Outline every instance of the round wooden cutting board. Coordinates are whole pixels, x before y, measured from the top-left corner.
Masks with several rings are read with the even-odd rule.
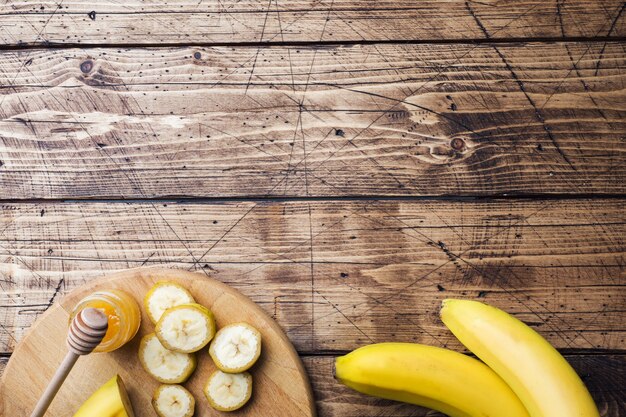
[[[196,398],[196,416],[232,415],[237,416],[316,416],[315,405],[307,375],[294,347],[275,321],[265,314],[259,306],[229,286],[200,274],[159,268],[142,268],[123,272],[94,281],[73,291],[39,318],[15,350],[0,381],[0,416],[28,416],[66,352],[65,341],[68,327],[69,313],[78,301],[95,290],[117,288],[131,293],[141,305],[144,295],[155,282],[162,280],[178,282],[189,290],[198,302],[210,308],[215,314],[218,328],[232,322],[247,321],[262,332],[262,355],[251,371],[253,378],[253,394],[249,403],[242,409],[231,413],[222,413],[211,409],[203,393],[203,387],[208,377],[215,369],[206,348],[197,352],[198,364],[196,371],[184,385]],[[154,331],[154,326],[144,313],[142,308],[142,322],[138,335],[129,343],[113,353],[96,353],[80,358],[54,400],[46,416],[70,417],[95,390],[117,373],[124,380],[137,417],[156,416],[151,404],[152,394],[160,384],[146,373],[139,362],[137,352],[141,337]]]

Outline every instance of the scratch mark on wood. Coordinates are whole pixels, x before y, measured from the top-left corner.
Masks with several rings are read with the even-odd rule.
[[[439,70],[431,77],[424,82],[421,86],[416,89],[411,91],[411,95],[415,95],[437,78],[452,66],[460,62],[464,57],[468,55],[481,45],[477,44],[469,49],[447,66]],[[399,103],[395,103],[375,118],[365,127],[357,132],[350,140],[353,141],[369,129],[377,122],[396,108]],[[534,10],[540,4],[536,4],[528,9],[523,13],[512,19],[500,28],[493,32],[494,35],[499,32],[505,29],[512,24]],[[316,170],[326,162],[335,156],[339,152],[345,148],[351,141],[347,141],[342,145],[336,149],[327,157],[318,164],[312,171]],[[294,170],[303,162],[301,161],[291,168]],[[282,183],[282,179],[272,190]]]
[[[40,39],[42,34],[51,20],[55,15],[60,8],[62,7],[64,0],[61,0],[57,5],[56,9],[52,12],[42,27],[39,31],[34,41],[35,42]],[[9,81],[9,85],[12,86],[14,85],[15,81],[21,72],[23,68],[27,67],[30,63],[28,64],[30,57],[32,51],[29,50],[26,55],[25,60],[22,64],[18,69],[12,81]],[[0,102],[0,109],[1,109],[5,99],[9,95],[5,95]]]
[[[612,33],[621,15],[626,7],[626,2],[622,2],[622,6],[617,14],[611,23],[607,35],[608,37]],[[594,76],[597,76],[600,69],[600,67],[603,57],[605,49],[607,45],[606,41],[600,51],[599,57],[597,61],[594,73]]]
[[[234,223],[217,239],[215,243],[206,250],[198,259],[194,261],[194,263],[190,269],[198,265],[211,250],[217,246],[233,229],[253,211],[257,206],[256,202]]]
[[[65,282],[65,278],[63,275],[59,281],[56,287],[55,287],[53,295],[49,299],[45,309],[47,310],[47,308],[51,307]]]
[[[475,13],[467,0],[465,4],[467,10],[472,17],[483,34],[484,34],[485,38],[490,39],[491,37],[487,30]]]
[[[577,169],[572,163],[568,156],[564,153],[546,122],[542,113],[533,100],[527,92],[523,83],[512,68],[508,61],[500,51],[494,44],[493,48],[502,60],[521,90],[531,106],[534,110],[535,115],[537,119],[541,124],[548,137],[556,150],[570,167],[572,170],[576,171]]]
[[[248,89],[250,85],[254,72],[257,62],[260,51],[260,46],[256,52],[248,80],[245,90],[244,95],[247,95]],[[263,38],[265,33],[267,22],[270,11],[272,0],[269,0],[261,32],[259,42],[263,43]]]
[[[563,37],[565,37],[565,32],[563,22],[563,17],[561,11],[561,0],[556,0],[556,10],[557,16],[559,23],[562,38]]]
[[[156,252],[157,251],[153,252],[142,262],[140,266],[144,266],[156,253]]]
[[[544,117],[542,113],[536,105],[533,100],[527,92],[523,83],[508,61],[496,45],[492,45],[492,46],[510,73],[520,89],[533,109],[537,120],[540,122],[544,130],[548,136],[551,142],[557,151],[570,167],[573,171],[577,170],[568,157],[561,148],[550,129],[547,125]],[[465,3],[468,10],[487,39],[491,37],[481,22],[479,18],[475,14],[467,1]]]
[[[310,274],[311,296],[311,337],[312,349],[315,350],[316,348],[315,325],[315,300],[314,293],[317,292],[315,285],[314,262],[314,249],[312,225],[312,221],[311,206],[309,202],[308,205],[309,234],[310,248],[309,247],[310,255]],[[328,301],[324,296],[320,294],[324,300]],[[355,327],[364,334],[358,326]],[[354,325],[347,317],[346,318]]]

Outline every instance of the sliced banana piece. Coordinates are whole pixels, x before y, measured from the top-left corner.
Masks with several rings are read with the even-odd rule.
[[[176,352],[166,349],[160,342],[154,333],[150,333],[142,338],[139,349],[139,358],[142,365],[147,372],[153,377],[160,382],[173,384],[185,382],[195,369],[196,359],[194,354]]]
[[[156,334],[162,345],[169,349],[177,352],[188,353],[195,352],[206,346],[215,335],[216,329],[215,319],[211,311],[205,307],[194,303],[180,305],[166,310],[161,316],[156,325]]]
[[[153,396],[152,403],[154,409],[159,417],[193,417],[195,405],[195,400],[191,393],[183,387],[179,385],[161,385],[155,392]]]
[[[195,303],[195,301],[191,294],[183,287],[177,283],[166,281],[159,281],[149,290],[144,299],[144,307],[151,321],[156,324],[165,310],[183,304]]]
[[[223,371],[229,373],[236,373],[245,371],[252,367],[259,357],[261,352],[261,335],[259,331],[247,323],[235,323],[226,326],[220,329],[215,336],[209,350],[210,355],[218,368]]]
[[[252,376],[246,372],[234,374],[225,373],[217,369],[209,378],[204,389],[205,395],[211,407],[219,411],[233,411],[238,409],[245,405],[251,397],[252,389]]]

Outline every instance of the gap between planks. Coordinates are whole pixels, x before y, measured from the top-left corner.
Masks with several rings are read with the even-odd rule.
[[[594,194],[585,193],[569,194],[556,193],[552,194],[526,194],[509,193],[505,194],[484,195],[414,196],[364,195],[312,196],[279,196],[255,195],[227,197],[164,196],[160,197],[138,198],[109,197],[105,198],[46,198],[0,199],[0,204],[43,204],[66,203],[109,203],[116,204],[127,203],[140,204],[159,203],[182,204],[203,204],[239,202],[277,203],[304,202],[378,201],[383,202],[403,201],[414,202],[424,201],[429,202],[465,202],[478,201],[482,202],[516,200],[544,201],[565,200],[622,200],[626,201],[626,195],[618,193],[608,194],[604,193]]]
[[[530,43],[574,43],[597,42],[626,42],[626,36],[581,36],[577,37],[539,37],[523,38],[525,37],[450,39],[431,39],[427,40],[419,39],[400,40],[396,39],[366,40],[336,40],[286,41],[226,42],[177,42],[125,43],[103,43],[95,42],[83,43],[77,42],[69,43],[49,42],[39,43],[19,42],[15,44],[0,44],[0,51],[58,49],[87,48],[117,49],[122,48],[156,48],[179,47],[251,47],[255,48],[274,47],[296,47],[317,46],[322,47],[345,46],[374,45],[392,45],[396,44],[413,45],[442,45],[491,44],[503,44],[510,45]]]

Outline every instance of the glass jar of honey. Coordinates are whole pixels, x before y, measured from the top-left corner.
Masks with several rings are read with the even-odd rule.
[[[126,292],[115,289],[95,292],[81,300],[75,307],[70,316],[70,324],[75,315],[83,309],[91,307],[101,310],[108,318],[108,329],[101,343],[95,348],[94,352],[110,352],[119,348],[130,341],[137,334],[141,320],[141,315],[139,307],[134,298]]]

